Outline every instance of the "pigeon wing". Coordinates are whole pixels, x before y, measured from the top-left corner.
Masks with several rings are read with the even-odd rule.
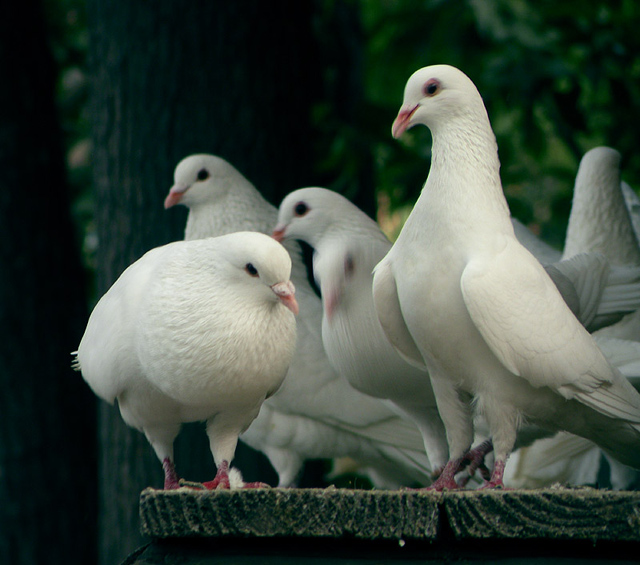
[[[636,422],[640,422],[640,408],[627,399],[627,387],[632,388],[608,362],[591,337],[572,314],[542,267],[523,249],[508,243],[504,250],[494,256],[474,259],[466,267],[461,278],[461,288],[466,306],[475,325],[493,352],[508,370],[525,379],[535,387],[548,387],[568,399],[575,399],[609,416]]]
[[[421,369],[427,370],[421,354],[411,335],[403,317],[398,296],[396,282],[388,259],[383,259],[374,269],[373,292],[374,303],[379,320],[386,336],[389,341],[398,352],[408,363]]]

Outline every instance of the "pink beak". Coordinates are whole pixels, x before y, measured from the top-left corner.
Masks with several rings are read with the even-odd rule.
[[[272,238],[281,243],[284,239],[284,235],[286,230],[286,226],[278,225],[274,230],[272,234]]]
[[[175,185],[171,187],[171,188],[164,202],[164,208],[167,209],[179,203],[182,199],[183,195],[189,187],[187,187],[180,185]]]
[[[275,283],[271,288],[281,302],[295,315],[297,315],[299,311],[299,307],[295,297],[295,287],[291,281]]]
[[[410,121],[414,113],[418,109],[419,105],[414,105],[416,106],[409,108],[402,106],[392,126],[392,136],[397,139],[408,129],[413,125]]]

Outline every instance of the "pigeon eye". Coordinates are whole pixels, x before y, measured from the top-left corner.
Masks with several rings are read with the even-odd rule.
[[[298,202],[300,203],[297,203],[294,209],[294,214],[299,217],[303,216],[309,211],[309,207],[303,202]]]
[[[252,263],[247,263],[245,266],[245,270],[249,275],[253,277],[257,277],[258,276],[258,272],[256,268],[254,267]]]
[[[439,91],[441,87],[440,82],[436,79],[431,79],[427,82],[426,82],[423,89],[424,95],[430,97],[435,95]]]
[[[344,265],[345,275],[348,277],[352,276],[355,268],[353,256],[349,254],[345,258]]]
[[[204,168],[197,173],[197,180],[199,181],[203,181],[210,177],[208,170]]]

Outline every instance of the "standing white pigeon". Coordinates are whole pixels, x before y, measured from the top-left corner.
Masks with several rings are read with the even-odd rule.
[[[314,248],[313,272],[321,288],[324,311],[322,323],[322,338],[324,346],[333,367],[361,392],[379,398],[389,399],[416,424],[423,437],[427,455],[435,472],[441,469],[448,459],[448,449],[444,429],[426,371],[410,365],[398,355],[386,338],[376,315],[372,293],[373,268],[387,254],[391,244],[376,223],[346,198],[339,194],[323,188],[311,187],[294,191],[285,197],[280,206],[277,225],[273,235],[278,241],[295,239],[304,241]]]
[[[476,409],[487,419],[495,452],[495,464],[488,486],[502,486],[505,463],[515,444],[518,428],[524,420],[552,431],[565,430],[592,440],[621,462],[640,468],[640,395],[606,359],[590,335],[571,312],[542,266],[516,239],[501,185],[496,141],[481,97],[472,81],[455,67],[440,65],[423,68],[412,75],[405,88],[404,102],[391,130],[395,138],[417,123],[430,127],[433,140],[431,170],[421,194],[391,251],[376,268],[373,288],[376,310],[388,338],[403,355],[418,362],[426,362],[449,444],[450,460],[432,489],[457,488],[454,477],[473,440],[472,410]]]
[[[294,315],[299,310],[290,278],[291,263],[289,255],[280,244],[263,234],[244,232],[197,241],[176,242],[151,250],[125,270],[94,308],[77,351],[77,367],[94,392],[111,404],[117,399],[123,421],[145,434],[165,470],[164,489],[178,488],[179,484],[173,461],[173,444],[183,422],[206,420],[211,451],[218,470],[214,480],[204,485],[208,488],[229,488],[229,465],[234,455],[238,437],[256,417],[264,400],[275,393],[284,379],[295,348],[296,326]]]
[[[292,257],[292,278],[300,308],[297,346],[286,380],[278,392],[266,401],[258,417],[241,438],[250,446],[265,453],[279,476],[279,486],[290,486],[294,484],[305,460],[309,459],[351,457],[368,469],[367,473],[376,486],[393,488],[414,483],[428,484],[431,470],[418,429],[395,412],[385,403],[356,391],[330,364],[322,344],[322,303],[310,286],[298,243],[292,240],[285,245]],[[277,209],[267,202],[247,179],[226,161],[213,155],[201,154],[186,157],[176,166],[174,184],[165,201],[165,208],[181,203],[189,208],[185,239],[205,238],[239,230],[251,230],[270,233],[276,222]]]

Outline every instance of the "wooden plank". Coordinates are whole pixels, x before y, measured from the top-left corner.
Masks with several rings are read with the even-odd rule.
[[[195,536],[220,537],[254,536],[259,537],[349,537],[370,539],[435,538],[439,524],[438,494],[406,491],[370,491],[329,488],[325,489],[255,489],[223,491],[202,491],[183,488],[173,491],[147,489],[142,492],[140,508],[141,530],[144,535],[160,538]]]
[[[500,491],[465,491],[448,493],[443,498],[443,510],[457,539],[514,538],[566,539],[640,541],[640,492],[628,492],[600,490],[589,488],[559,488],[554,489]]]
[[[183,488],[175,491],[147,489],[141,495],[140,513],[142,534],[156,538],[209,537],[217,538],[234,537],[316,537],[382,540],[433,540],[452,535],[457,539],[527,539],[640,541],[640,492],[603,491],[589,488],[569,488],[503,491],[465,491],[438,493],[419,491],[374,491],[335,489],[258,489],[226,491],[204,491]]]

